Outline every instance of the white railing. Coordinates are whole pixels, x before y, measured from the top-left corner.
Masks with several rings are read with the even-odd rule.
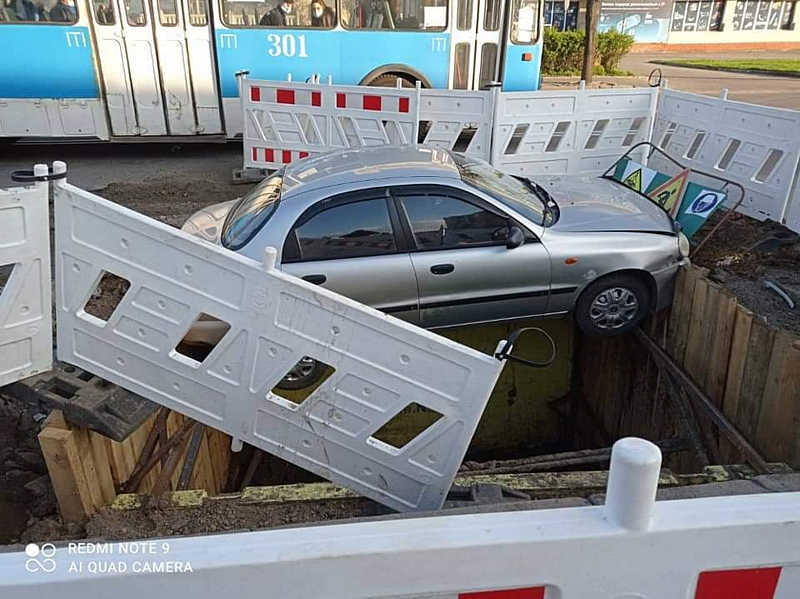
[[[630,438],[616,442],[613,452],[605,506],[400,519],[231,534],[149,540],[137,545],[138,552],[131,555],[131,543],[89,543],[83,546],[46,547],[46,556],[37,545],[24,552],[0,554],[0,596],[6,599],[113,597],[120,599],[191,597],[201,599],[232,595],[242,599],[280,598],[373,599],[586,599],[596,597],[611,599],[793,599],[800,596],[800,492],[654,502],[661,452],[649,442]],[[171,575],[146,570],[170,568]]]
[[[241,76],[240,89],[244,126],[244,168],[277,168],[288,162],[330,150],[388,144],[423,144],[464,152],[489,160],[496,168],[519,175],[600,175],[629,148],[642,141],[650,141],[693,169],[706,171],[742,184],[746,195],[739,210],[757,218],[773,218],[800,232],[800,112],[727,100],[661,88],[545,90],[529,92],[472,91],[413,89],[391,89],[325,84],[257,81]],[[720,184],[693,173],[691,177],[699,183]],[[656,154],[652,167],[664,166]],[[399,101],[401,97],[407,110],[399,111]],[[645,155],[633,156],[644,162]]]
[[[34,182],[30,186],[0,189],[0,386],[49,370],[52,365],[52,336],[50,247],[48,209],[48,182]],[[46,165],[37,165],[32,172],[35,176],[46,176],[48,171]]]

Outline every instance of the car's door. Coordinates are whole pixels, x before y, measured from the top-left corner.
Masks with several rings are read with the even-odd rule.
[[[405,240],[395,229],[399,227],[396,213],[386,190],[377,190],[366,193],[346,194],[321,201],[304,212],[293,225],[285,241],[282,254],[283,270],[410,322],[419,323],[417,283]]]
[[[546,309],[550,283],[550,259],[546,249],[531,233],[526,231],[526,243],[513,249],[506,248],[506,239],[510,226],[518,225],[500,210],[472,194],[453,188],[438,186],[395,187],[392,191],[402,221],[412,240],[411,257],[419,288],[421,324],[426,327],[439,327],[521,317],[543,313]]]

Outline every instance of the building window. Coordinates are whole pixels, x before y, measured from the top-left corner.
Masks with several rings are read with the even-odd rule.
[[[721,27],[723,8],[723,2],[718,0],[708,0],[678,1],[674,3],[671,30],[676,31],[697,32],[712,31],[719,31]]]
[[[573,30],[577,30],[578,8],[579,2],[572,0],[565,1],[561,0],[546,0],[544,4],[545,9],[544,20],[545,27],[551,27],[558,31]]]
[[[787,28],[791,26],[795,2],[780,0],[737,0],[734,7],[733,30],[776,30],[780,28]]]

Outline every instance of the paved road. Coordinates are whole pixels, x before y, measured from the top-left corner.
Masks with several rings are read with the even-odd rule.
[[[51,163],[55,160],[64,160],[68,165],[68,179],[74,184],[89,190],[96,190],[115,182],[134,183],[147,183],[152,179],[167,178],[176,181],[199,180],[211,180],[226,184],[232,180],[232,170],[242,166],[242,150],[241,141],[224,144],[207,144],[195,143],[178,146],[166,143],[123,144],[119,143],[67,144],[0,146],[0,187],[14,185],[9,178],[10,171],[18,169],[29,169],[37,162]],[[238,193],[243,193],[248,187],[237,186]]]
[[[708,95],[717,96],[724,87],[729,90],[729,99],[753,103],[800,110],[800,78],[782,77],[736,73],[652,64],[652,60],[667,60],[677,58],[706,58],[710,59],[725,58],[767,58],[776,57],[792,59],[800,59],[800,51],[792,51],[772,53],[760,51],[719,54],[696,54],[689,56],[670,53],[648,54],[629,54],[622,61],[621,68],[631,71],[637,75],[646,77],[654,68],[660,68],[670,88]]]

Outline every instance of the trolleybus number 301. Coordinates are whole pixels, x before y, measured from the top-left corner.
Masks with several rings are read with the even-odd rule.
[[[268,52],[269,55],[275,57],[280,56],[308,58],[306,42],[306,37],[304,34],[300,35],[286,34],[280,35],[275,33],[267,35],[267,40],[270,45]]]

